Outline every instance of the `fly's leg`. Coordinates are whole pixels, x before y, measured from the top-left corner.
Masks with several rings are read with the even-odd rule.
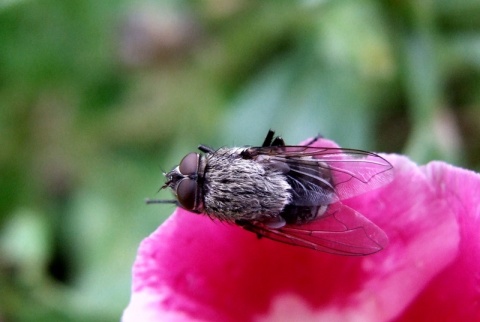
[[[262,145],[262,147],[269,147],[276,146],[280,147],[285,146],[285,142],[281,136],[274,137],[274,133],[276,133],[272,130],[269,130],[265,139]],[[304,145],[308,146],[323,138],[324,136],[320,134],[317,134],[314,138]]]
[[[266,147],[277,146],[282,147],[280,146],[285,146],[285,142],[284,142],[283,138],[279,137],[280,136],[274,137],[274,131],[270,129],[268,132],[266,137],[262,145],[262,147]]]
[[[273,140],[274,135],[274,131],[270,129],[267,134],[262,145],[262,147],[266,147],[271,146],[271,144]]]
[[[270,129],[267,134],[262,145],[263,148],[272,147],[277,147],[279,152],[280,150],[282,153],[285,149],[285,144],[284,140],[280,136],[274,137],[274,131]],[[258,154],[255,153],[255,148],[248,148],[246,149],[240,153],[243,158],[246,159],[251,159]],[[276,151],[273,148],[272,151]]]
[[[324,138],[324,136],[320,134],[317,134],[314,138],[305,144],[307,146],[308,146],[314,143],[320,139]]]
[[[264,236],[262,234],[254,229],[254,225],[246,220],[235,220],[235,224],[239,226],[248,231],[255,233],[258,239],[260,239]]]
[[[205,153],[214,153],[215,151],[214,149],[205,145],[200,145],[199,144],[198,149],[201,151]]]
[[[279,137],[276,137],[271,144],[271,146],[276,146],[281,147],[285,146],[285,142],[284,142],[283,138]]]

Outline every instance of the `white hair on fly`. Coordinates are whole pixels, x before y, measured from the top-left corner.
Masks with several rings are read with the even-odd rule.
[[[221,214],[221,220],[227,220],[231,221],[237,219],[239,213],[243,214],[241,219],[255,220],[276,217],[291,200],[291,187],[285,175],[274,167],[269,167],[267,163],[245,159],[241,157],[241,153],[244,149],[221,148],[207,157],[204,179],[204,205],[206,213]]]

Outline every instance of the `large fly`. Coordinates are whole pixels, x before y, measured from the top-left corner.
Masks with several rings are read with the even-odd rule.
[[[270,129],[261,147],[223,148],[216,150],[204,145],[199,145],[199,150],[205,154],[190,153],[185,156],[177,167],[165,174],[166,182],[162,188],[171,188],[176,198],[175,200],[147,200],[147,203],[173,203],[180,207],[197,214],[205,214],[212,218],[235,224],[262,237],[288,244],[305,247],[329,253],[343,255],[368,255],[382,250],[388,243],[388,237],[379,227],[356,211],[344,205],[341,201],[380,187],[390,182],[393,177],[392,165],[379,155],[361,150],[312,146],[319,138],[315,138],[305,146],[287,146],[281,137],[274,137],[274,132]]]

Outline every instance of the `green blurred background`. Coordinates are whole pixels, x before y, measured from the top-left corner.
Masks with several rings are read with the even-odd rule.
[[[272,127],[292,145],[319,133],[338,142],[341,146],[378,151],[404,153],[421,164],[437,158],[468,168],[480,170],[480,0],[383,1],[363,0],[340,1],[316,0],[291,1],[265,0],[130,1],[124,0],[0,0],[0,321],[117,321],[130,297],[131,268],[139,242],[151,233],[173,210],[172,206],[145,206],[144,197],[169,198],[169,192],[156,192],[163,182],[162,170],[169,170],[200,143],[211,145],[260,145],[267,130]]]

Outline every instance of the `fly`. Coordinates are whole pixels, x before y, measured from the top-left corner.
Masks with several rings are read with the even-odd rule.
[[[186,155],[177,167],[165,174],[166,181],[162,188],[171,188],[176,198],[175,200],[147,200],[147,203],[173,203],[184,209],[197,214],[205,214],[214,219],[235,224],[262,237],[289,244],[340,255],[368,255],[382,250],[388,243],[388,238],[382,229],[353,209],[345,205],[341,201],[364,193],[388,184],[393,178],[393,167],[387,160],[376,154],[360,150],[313,146],[318,137],[303,146],[287,146],[281,137],[274,137],[274,132],[270,129],[261,147],[221,148],[216,150],[202,144],[198,147],[202,154],[192,152]]]

